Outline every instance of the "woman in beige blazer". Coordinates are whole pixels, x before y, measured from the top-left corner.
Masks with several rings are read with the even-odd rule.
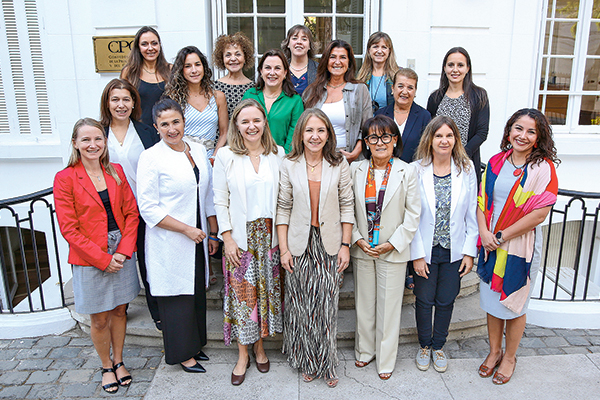
[[[397,124],[388,117],[380,115],[366,121],[362,128],[364,160],[352,164],[351,171],[355,196],[356,224],[353,229],[351,253],[354,261],[356,313],[355,365],[360,368],[365,367],[375,358],[380,379],[386,380],[390,378],[394,369],[397,354],[406,265],[410,258],[410,243],[418,227],[421,204],[416,169],[399,158],[402,153],[402,144]]]
[[[299,118],[292,141],[293,149],[281,165],[279,194],[276,220],[282,266],[287,272],[285,280],[285,324],[283,349],[291,366],[301,370],[305,382],[309,382],[316,378],[323,377],[329,387],[335,387],[339,381],[334,368],[338,363],[336,339],[340,273],[349,266],[351,233],[354,222],[354,200],[349,165],[336,149],[336,142],[333,128],[327,116],[319,109],[308,109]]]

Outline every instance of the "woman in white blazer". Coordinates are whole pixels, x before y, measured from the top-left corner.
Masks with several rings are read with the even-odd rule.
[[[206,300],[205,289],[208,283],[208,254],[213,254],[217,249],[217,226],[213,201],[212,173],[204,145],[183,140],[184,124],[183,113],[179,104],[169,98],[158,102],[153,108],[153,117],[162,141],[141,153],[137,171],[138,205],[142,216],[146,223],[146,240],[145,244],[148,280],[152,295],[157,298],[161,318],[166,364],[180,363],[185,372],[206,372],[196,360],[209,360],[200,349],[207,343],[206,328]],[[214,240],[207,240],[207,231]]]
[[[410,243],[418,227],[421,204],[416,169],[399,158],[402,153],[402,142],[397,124],[387,116],[380,115],[367,120],[362,128],[364,160],[351,164],[354,191],[356,223],[353,228],[351,253],[353,261],[355,277],[356,328],[355,343],[355,365],[360,368],[365,367],[375,358],[379,377],[384,380],[390,379],[394,369],[397,354],[406,267],[410,257]]]
[[[428,369],[432,357],[435,371],[444,372],[447,368],[447,360],[443,349],[447,336],[455,300],[460,290],[460,282],[462,277],[471,271],[477,251],[478,228],[476,218],[477,199],[476,186],[476,175],[473,164],[469,159],[461,142],[458,128],[451,118],[444,116],[438,116],[429,123],[422,136],[417,152],[417,160],[413,163],[417,168],[420,182],[421,196],[421,215],[419,227],[411,246],[411,257],[415,272],[416,320],[420,348],[416,357],[416,365],[421,371]],[[435,305],[435,314],[432,334],[432,309]]]
[[[239,357],[231,377],[232,385],[240,385],[244,380],[249,361],[248,346],[253,344],[253,351],[258,370],[264,373],[269,371],[270,364],[264,350],[262,338],[282,331],[281,293],[277,239],[273,224],[275,218],[279,183],[279,168],[284,152],[283,148],[277,146],[266,123],[266,112],[256,100],[248,99],[239,103],[233,112],[227,135],[228,145],[217,153],[213,172],[215,208],[219,225],[219,235],[223,239],[225,260],[224,271],[225,293],[223,305],[224,309],[224,343],[229,346],[232,340],[237,338]]]

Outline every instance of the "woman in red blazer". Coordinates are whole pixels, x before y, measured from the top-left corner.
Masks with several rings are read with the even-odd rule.
[[[75,124],[72,137],[72,152],[67,167],[56,175],[54,183],[54,197],[57,216],[62,235],[69,244],[69,261],[73,266],[73,288],[75,300],[75,308],[78,313],[91,314],[91,337],[102,364],[102,387],[106,392],[115,393],[119,386],[128,386],[132,380],[124,365],[122,356],[126,327],[126,307],[138,294],[140,289],[135,262],[138,216],[136,200],[120,165],[110,163],[103,129],[99,122],[86,117]],[[113,358],[109,357],[112,345]]]

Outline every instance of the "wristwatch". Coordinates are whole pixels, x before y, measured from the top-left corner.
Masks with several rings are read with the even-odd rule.
[[[505,242],[506,241],[502,239],[502,233],[503,233],[502,231],[498,231],[495,236],[497,240],[498,244],[501,244]]]

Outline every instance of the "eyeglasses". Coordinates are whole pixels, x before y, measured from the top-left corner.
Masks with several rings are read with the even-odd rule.
[[[381,138],[382,143],[385,144],[390,144],[393,139],[393,135],[386,133],[380,136],[374,134],[368,135],[365,139],[369,144],[373,145],[377,145],[377,144]]]

